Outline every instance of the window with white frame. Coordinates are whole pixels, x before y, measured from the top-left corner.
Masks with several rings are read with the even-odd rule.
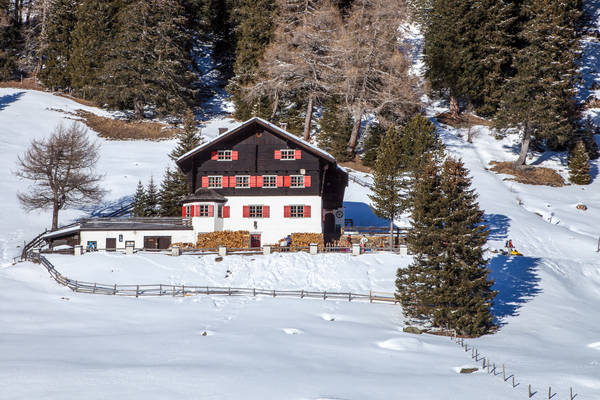
[[[252,218],[262,218],[263,216],[263,206],[261,205],[250,205],[249,208],[249,217]]]
[[[185,207],[185,216],[186,218],[190,218],[191,217],[192,209],[193,206],[188,205],[186,206]]]
[[[228,161],[232,160],[232,150],[218,150],[217,153],[217,160],[220,161]]]
[[[208,179],[208,188],[222,188],[222,176],[209,176]]]
[[[236,188],[249,188],[250,186],[250,176],[236,176],[235,181],[236,184],[235,185]]]
[[[304,183],[304,176],[302,175],[291,175],[290,178],[290,187],[293,188],[302,188],[305,186]]]
[[[293,149],[282,149],[281,152],[281,160],[295,160],[295,150]]]
[[[304,218],[304,205],[291,205],[290,208],[290,217],[293,218]]]
[[[277,186],[277,176],[275,175],[263,175],[263,182],[262,187],[265,188],[276,188]]]
[[[209,217],[209,205],[199,205],[197,211],[198,209],[198,215],[195,216],[199,217]]]

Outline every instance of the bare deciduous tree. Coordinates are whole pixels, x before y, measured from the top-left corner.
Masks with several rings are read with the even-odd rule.
[[[391,113],[396,115],[411,114],[420,106],[415,91],[415,78],[408,73],[410,65],[405,54],[408,50],[402,40],[399,28],[402,23],[407,22],[406,4],[401,0],[356,0],[346,21],[343,32],[334,43],[334,57],[339,60],[338,66],[339,70],[334,70],[330,81],[336,82],[336,92],[344,99],[346,107],[353,117],[354,125],[348,144],[348,151],[354,152],[360,133],[362,118],[366,112],[384,115]]]
[[[59,210],[71,206],[83,205],[91,201],[97,201],[101,200],[105,192],[97,185],[102,176],[97,175],[94,170],[99,156],[99,145],[89,140],[86,127],[74,122],[71,126],[65,127],[61,124],[57,126],[49,137],[45,139],[34,139],[26,152],[18,158],[17,164],[19,168],[14,174],[19,177],[33,182],[27,192],[19,192],[17,196],[21,204],[26,210],[43,209],[51,206],[53,210],[52,225],[53,230],[57,229]]]
[[[316,101],[329,94],[332,87],[326,77],[332,76],[336,61],[331,52],[331,45],[341,28],[342,22],[339,10],[330,0],[310,0],[302,1],[278,0],[279,15],[272,42],[266,50],[259,68],[261,78],[250,87],[246,88],[248,98],[253,99],[268,95],[274,102],[271,120],[276,115],[279,99],[301,92],[308,97],[303,137],[309,139],[313,111]]]

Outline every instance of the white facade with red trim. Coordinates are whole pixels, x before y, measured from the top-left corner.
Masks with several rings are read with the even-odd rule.
[[[297,232],[308,233],[322,233],[322,221],[321,198],[317,196],[267,196],[263,197],[251,196],[232,196],[223,204],[216,202],[193,202],[184,204],[182,214],[191,219],[195,237],[200,233],[204,233],[225,230],[237,231],[241,230],[260,235],[261,244],[276,244],[289,234]],[[204,211],[208,208],[208,212]]]

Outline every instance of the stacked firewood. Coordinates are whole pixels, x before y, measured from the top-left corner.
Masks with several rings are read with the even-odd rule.
[[[319,248],[323,248],[324,244],[323,234],[313,233],[291,233],[292,243],[292,247],[301,246],[308,246],[313,243],[319,244]],[[279,243],[287,241],[283,237],[279,242]]]
[[[215,231],[217,232],[203,233],[198,234],[196,248],[217,248],[220,246],[224,246],[228,248],[248,248],[250,244],[250,236],[248,231]]]

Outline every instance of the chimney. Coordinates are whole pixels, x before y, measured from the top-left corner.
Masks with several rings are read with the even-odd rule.
[[[287,125],[289,124],[285,123],[281,123],[280,125],[281,129],[286,130],[287,130]]]
[[[220,136],[221,135],[229,130],[226,128],[220,127],[222,128],[218,128],[218,132]]]

